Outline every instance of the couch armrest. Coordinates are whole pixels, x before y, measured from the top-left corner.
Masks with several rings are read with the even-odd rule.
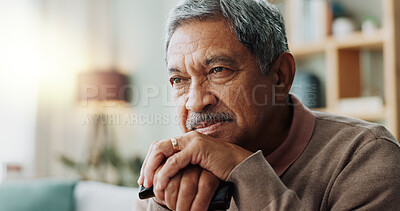
[[[125,211],[132,211],[135,206],[136,208],[136,203],[139,199],[138,198],[138,189],[136,188],[122,187],[103,183],[91,181],[81,181],[76,185],[74,195],[76,207],[76,211],[108,211],[112,210]]]

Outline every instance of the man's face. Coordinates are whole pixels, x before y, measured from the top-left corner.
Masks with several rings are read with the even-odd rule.
[[[177,110],[180,120],[181,129],[186,133],[192,130],[232,143],[245,146],[247,140],[256,134],[263,124],[271,118],[271,103],[272,85],[276,77],[270,75],[263,77],[261,73],[255,56],[241,43],[230,29],[226,20],[222,19],[218,21],[210,21],[194,22],[182,25],[175,31],[171,39],[167,55],[168,61],[169,79],[173,87],[173,95],[177,105]]]

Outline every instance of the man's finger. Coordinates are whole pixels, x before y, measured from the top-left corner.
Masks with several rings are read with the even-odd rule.
[[[159,167],[162,162],[168,157],[174,154],[174,149],[173,151],[172,145],[169,140],[167,140],[159,141],[154,143],[152,146],[147,158],[146,166],[144,166],[144,170],[143,174],[144,178],[144,186],[148,188],[152,186],[155,172]]]
[[[200,211],[207,210],[213,196],[220,182],[220,179],[218,178],[210,172],[206,170],[203,169],[200,176],[198,185],[198,189],[197,194],[192,204],[191,210],[198,211]]]
[[[160,175],[162,175],[163,176],[156,179],[158,179],[157,186],[158,189],[164,189],[168,183],[169,180],[182,169],[191,164],[191,155],[187,154],[189,152],[184,150],[175,154],[167,159],[163,167],[160,171]]]
[[[165,200],[167,207],[172,210],[176,210],[177,200],[178,194],[179,192],[182,175],[182,171],[181,171],[170,180],[164,192]]]
[[[157,189],[153,188],[153,192],[155,196],[155,197],[158,200],[155,200],[159,203],[163,203],[161,204],[165,205],[164,200],[165,202],[165,196],[164,189]],[[158,175],[161,168],[162,168],[163,164],[161,164],[159,168],[156,170],[154,180],[153,179],[154,184],[157,184],[157,177],[158,179],[157,175]]]
[[[199,166],[195,166],[189,165],[186,169],[185,167],[182,177],[179,191],[177,201],[176,209],[179,210],[184,210],[182,211],[190,210],[192,203],[197,193],[198,183],[201,172],[201,168]]]

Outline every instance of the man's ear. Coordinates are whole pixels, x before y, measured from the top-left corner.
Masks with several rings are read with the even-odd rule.
[[[292,85],[295,73],[295,62],[293,57],[291,53],[286,52],[282,52],[279,56],[275,61],[272,68],[272,71],[274,71],[277,80],[275,80],[276,86],[274,90],[275,94],[275,102],[280,103],[286,102],[285,101],[290,90]]]

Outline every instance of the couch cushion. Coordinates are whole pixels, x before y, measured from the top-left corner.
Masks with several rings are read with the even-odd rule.
[[[80,181],[77,185],[75,189],[75,193],[76,211],[130,211],[134,210],[135,205],[138,199],[138,192],[137,188],[122,187],[103,183],[91,181]]]
[[[76,181],[55,180],[43,179],[40,180],[8,182],[0,185],[0,211],[74,211],[75,204],[74,206],[73,194]]]

